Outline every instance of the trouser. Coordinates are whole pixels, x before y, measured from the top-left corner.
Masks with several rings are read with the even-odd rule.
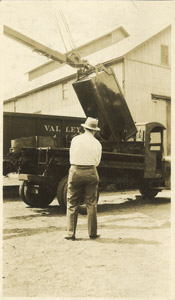
[[[81,166],[71,165],[69,172],[68,180],[67,199],[67,230],[68,236],[75,236],[77,223],[79,206],[82,202],[86,204],[88,219],[88,232],[89,236],[93,236],[97,235],[97,194],[99,179],[98,173],[95,166]]]

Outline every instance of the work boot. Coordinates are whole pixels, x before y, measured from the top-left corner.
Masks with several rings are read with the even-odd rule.
[[[93,236],[89,236],[90,239],[96,239],[100,237],[100,235],[97,235]]]
[[[75,236],[65,236],[64,238],[68,240],[75,240]]]

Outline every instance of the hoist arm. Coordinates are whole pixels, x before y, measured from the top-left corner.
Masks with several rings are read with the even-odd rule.
[[[34,40],[23,34],[22,34],[15,30],[5,25],[4,26],[4,34],[9,37],[26,46],[30,48],[34,51],[55,61],[57,61],[61,63],[65,63],[75,68],[88,68],[88,63],[86,60],[82,60],[76,53],[72,52],[68,54],[63,54],[58,51],[52,49]]]

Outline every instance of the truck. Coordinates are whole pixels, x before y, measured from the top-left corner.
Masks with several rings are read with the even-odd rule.
[[[165,128],[161,123],[155,122],[141,123],[137,124],[134,122],[116,77],[112,68],[104,68],[85,76],[81,74],[73,84],[74,89],[85,113],[87,117],[94,117],[98,119],[101,130],[96,137],[102,143],[102,158],[98,170],[101,185],[106,184],[114,184],[119,189],[138,189],[144,198],[154,198],[161,190],[166,188],[166,180],[167,172],[166,165],[163,159],[163,135]],[[68,173],[70,168],[69,157],[69,149],[72,137],[77,134],[81,134],[81,124],[84,123],[84,119],[73,118],[67,117],[67,123],[63,122],[57,125],[59,129],[56,134],[49,136],[34,136],[12,140],[11,151],[13,153],[20,151],[21,155],[18,173],[19,179],[21,183],[19,191],[21,199],[28,205],[32,207],[47,207],[56,196],[59,204],[65,211],[67,202],[66,196],[67,190]]]
[[[62,54],[43,45],[4,25],[4,34],[42,54],[55,60],[69,65],[78,69],[77,74],[77,78],[73,85],[77,97],[87,117],[93,117],[98,119],[101,130],[97,137],[102,145],[102,158],[98,170],[101,184],[114,184],[119,188],[134,188],[139,189],[143,197],[154,198],[159,191],[166,188],[167,178],[170,169],[163,157],[163,134],[165,129],[164,125],[158,122],[153,122],[138,124],[135,123],[116,77],[112,68],[106,68],[102,65],[91,66],[86,60],[82,60],[75,52]],[[20,160],[18,173],[21,183],[19,192],[22,199],[26,204],[32,207],[47,207],[53,200],[56,196],[61,207],[65,209],[67,204],[66,196],[67,188],[68,173],[70,165],[69,160],[69,150],[72,134],[67,137],[64,124],[58,135],[50,136],[38,136],[38,135],[12,140],[11,153],[20,153]],[[76,127],[81,128],[81,120]],[[77,134],[82,133],[78,130]]]

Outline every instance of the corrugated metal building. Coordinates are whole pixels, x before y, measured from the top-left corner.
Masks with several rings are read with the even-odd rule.
[[[167,129],[165,136],[165,154],[170,155],[171,113],[171,89],[170,85],[171,81],[171,26],[166,27],[153,34],[143,38],[141,35],[132,37],[127,37],[126,31],[121,27],[110,33],[83,46],[81,55],[87,59],[91,65],[95,65],[102,62],[105,66],[112,66],[120,84],[126,100],[135,122],[157,121],[163,123]],[[72,82],[76,79],[76,71],[69,66],[63,65],[59,65],[55,62],[50,62],[29,72],[29,80],[34,79],[30,81],[26,92],[4,101],[4,111],[24,112],[74,116],[84,116],[84,113],[80,105],[72,86]],[[123,35],[124,39],[118,42],[118,36]],[[43,75],[42,80],[38,75]]]

